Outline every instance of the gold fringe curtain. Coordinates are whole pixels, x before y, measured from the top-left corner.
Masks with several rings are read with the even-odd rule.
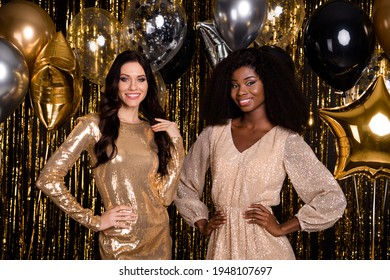
[[[83,99],[75,116],[67,123],[56,131],[48,132],[35,115],[28,98],[0,126],[0,248],[0,259],[99,259],[97,234],[76,223],[65,215],[35,187],[35,182],[46,160],[63,141],[73,127],[77,117],[96,111],[101,89],[84,78],[83,85]],[[388,178],[383,178],[373,181],[363,176],[357,175],[340,182],[348,200],[348,205],[344,216],[333,228],[317,233],[300,232],[288,235],[298,259],[389,259],[390,253],[388,192]],[[170,119],[178,123],[185,142],[185,148],[189,148],[203,128],[203,124],[199,120],[199,99],[204,91],[206,82],[211,70],[201,46],[199,36],[197,36],[195,54],[191,65],[186,73],[174,84],[167,84],[166,110]],[[319,118],[317,112],[320,107],[328,108],[342,104],[341,98],[327,85],[318,78],[305,61],[301,32],[292,45],[291,52],[298,66],[303,90],[310,101],[313,123],[305,138],[322,162],[333,172],[336,157],[333,135]],[[73,17],[86,7],[100,7],[114,14],[122,22],[126,6],[130,1],[113,0],[99,1],[38,0],[33,2],[39,5],[48,13],[55,23],[57,31],[61,31],[64,35]],[[200,236],[198,232],[184,223],[174,206],[168,208],[171,219],[171,231],[173,242],[173,259],[204,259],[206,254],[207,239]],[[64,180],[71,191],[84,206],[93,208],[96,213],[100,213],[102,205],[92,177],[87,155],[83,154]],[[196,31],[196,23],[212,19],[211,6],[213,0],[182,0],[187,14],[187,23]],[[286,220],[297,212],[301,203],[287,179],[282,191],[281,205],[275,208],[275,213],[281,221]],[[305,23],[315,9],[327,1],[307,0],[305,4],[306,17]],[[371,13],[374,1],[370,0],[353,1],[359,4],[364,11]],[[204,200],[211,208],[210,186],[207,182]],[[12,1],[0,0],[0,6]]]

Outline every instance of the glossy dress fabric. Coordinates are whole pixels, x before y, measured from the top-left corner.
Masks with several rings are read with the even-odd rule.
[[[157,145],[154,140],[154,134],[148,122],[133,124],[121,122],[117,142],[118,153],[115,158],[93,170],[97,188],[101,196],[106,210],[110,209],[118,205],[131,205],[138,215],[137,220],[129,225],[129,229],[110,228],[99,232],[100,255],[102,259],[171,259],[171,242],[168,213],[166,209],[172,202],[176,194],[180,171],[184,157],[184,150],[182,137],[171,138],[170,152],[172,157],[168,166],[168,174],[162,177],[157,175],[158,165]],[[95,216],[91,209],[83,208],[71,194],[64,184],[64,177],[84,150],[88,151],[92,166],[96,161],[94,150],[94,145],[101,136],[98,126],[98,115],[90,114],[80,118],[78,124],[64,142],[50,158],[41,173],[36,185],[63,210],[74,219],[94,231],[98,231],[100,226],[100,216]]]
[[[305,204],[296,214],[302,230],[310,232],[323,230],[332,226],[343,215],[346,205],[346,199],[339,185],[327,168],[319,161],[311,149],[300,135],[278,126],[274,127],[257,142],[243,152],[239,152],[234,145],[231,132],[231,120],[227,125],[206,127],[191,148],[184,162],[178,193],[175,204],[183,217],[192,227],[197,220],[209,218],[207,206],[200,200],[204,185],[204,175],[210,166],[212,177],[212,199],[216,209],[224,212],[227,218],[227,223],[220,228],[213,231],[210,237],[208,246],[207,259],[295,259],[295,255],[286,236],[274,237],[259,225],[247,223],[243,217],[243,213],[251,203],[261,203],[272,211],[271,206],[279,205],[281,189],[287,174],[296,191]]]

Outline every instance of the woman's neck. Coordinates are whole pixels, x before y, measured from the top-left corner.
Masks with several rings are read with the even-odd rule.
[[[140,117],[139,119],[138,109],[132,108],[127,108],[121,107],[118,112],[118,117],[121,122],[130,123],[137,123],[141,122]]]
[[[270,129],[274,126],[268,118],[268,117],[265,112],[252,112],[250,113],[245,113],[241,116],[236,119],[235,120],[235,124],[242,127],[253,128]]]

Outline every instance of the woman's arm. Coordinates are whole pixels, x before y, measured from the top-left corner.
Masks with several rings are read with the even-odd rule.
[[[345,196],[337,181],[328,169],[318,159],[309,145],[305,142],[301,136],[297,135],[292,135],[287,140],[285,150],[285,157],[284,161],[286,170],[293,186],[304,203],[305,203],[296,215],[302,230],[307,231],[318,231],[326,229],[334,225],[342,216],[347,204]]]
[[[209,217],[208,208],[201,200],[205,183],[205,176],[210,164],[210,157],[211,145],[212,129],[208,127],[204,129],[190,149],[184,161],[181,173],[177,196],[174,201],[176,206],[184,220],[190,225],[194,227],[196,222],[200,220],[204,220],[208,221]]]
[[[176,195],[180,173],[185,155],[183,140],[181,136],[177,127],[176,123],[172,122],[162,119],[157,118],[155,119],[160,122],[152,126],[152,131],[157,132],[166,131],[170,139],[170,153],[171,157],[168,163],[167,170],[167,174],[159,178],[157,182],[156,187],[157,191],[162,202],[165,206],[169,206],[173,201]]]
[[[49,159],[43,168],[35,185],[56,204],[59,208],[78,222],[95,231],[99,230],[101,221],[100,220],[100,216],[94,216],[92,210],[90,209],[83,208],[65,185],[64,178],[79,157],[82,151],[86,149],[88,145],[91,145],[95,140],[97,126],[90,120],[82,118],[63,143],[54,153]]]

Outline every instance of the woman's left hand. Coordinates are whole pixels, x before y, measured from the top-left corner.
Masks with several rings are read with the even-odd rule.
[[[154,132],[159,132],[164,131],[168,133],[169,137],[173,138],[174,137],[181,137],[179,130],[175,122],[172,122],[164,119],[156,118],[154,119],[159,122],[157,123],[152,126],[151,127]]]
[[[244,213],[243,215],[244,219],[248,220],[249,225],[250,224],[255,224],[259,225],[263,227],[271,234],[276,237],[284,235],[278,222],[277,221],[275,216],[265,207],[261,204],[252,204]]]

